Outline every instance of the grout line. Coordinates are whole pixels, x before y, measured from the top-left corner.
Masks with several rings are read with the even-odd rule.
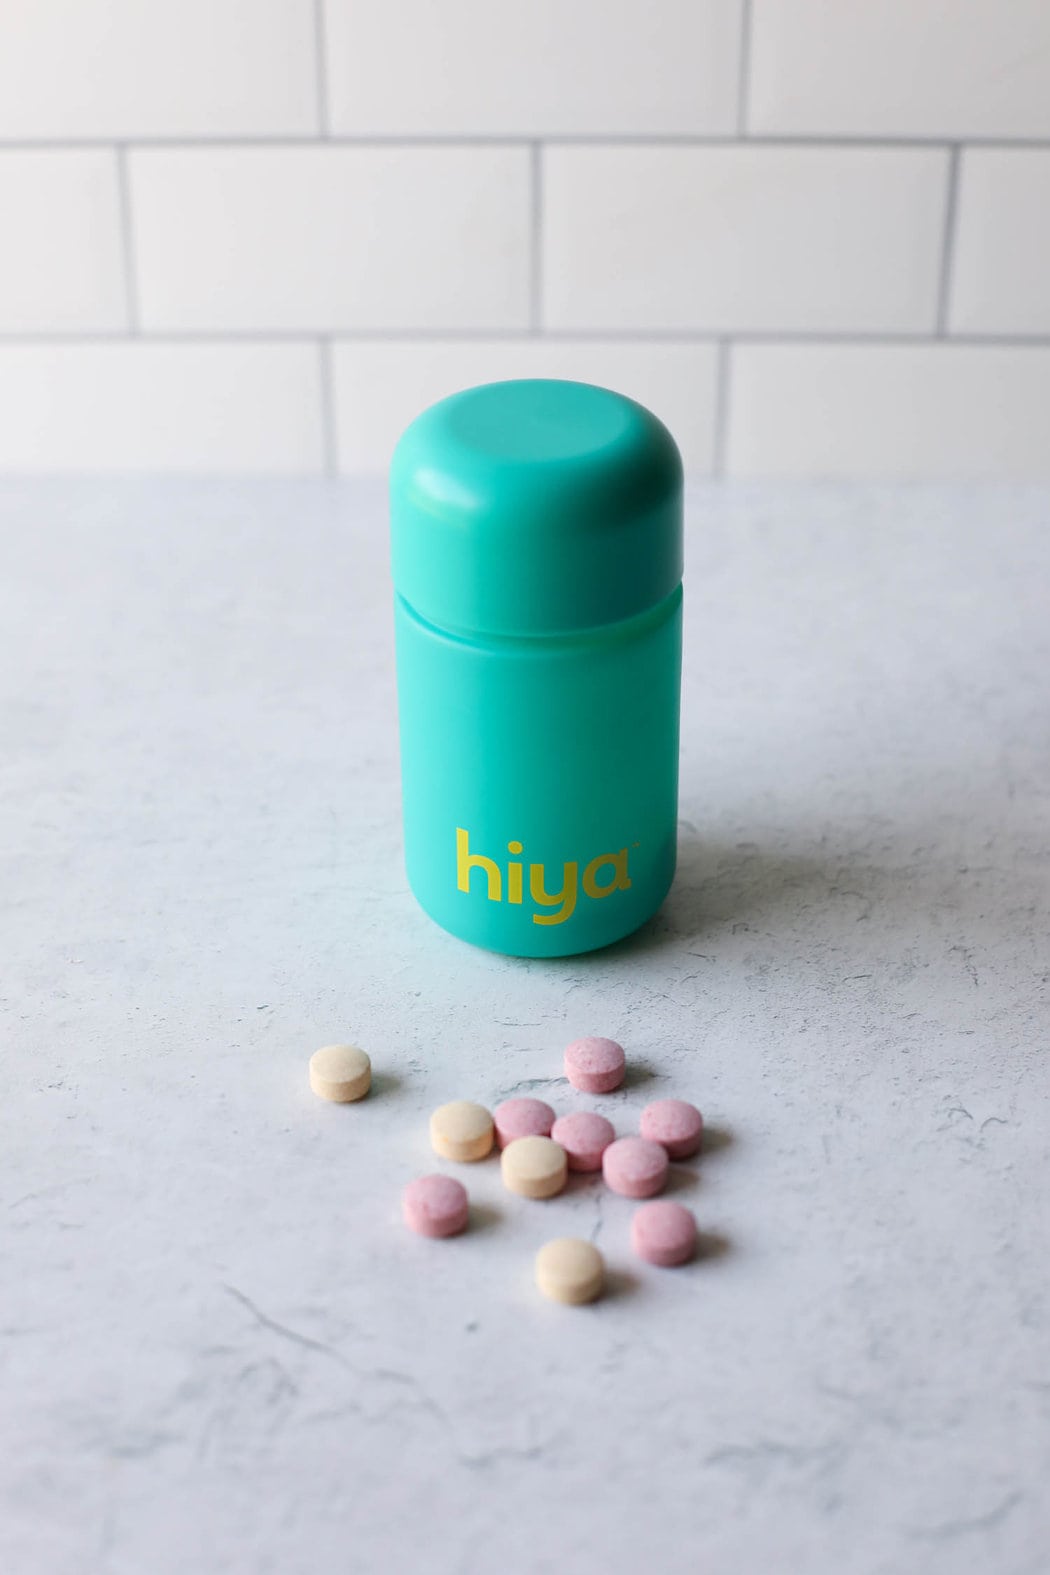
[[[959,145],[954,145],[950,154],[939,276],[935,329],[936,336],[942,339],[947,336],[957,225],[961,151]]]
[[[717,349],[715,417],[713,438],[712,473],[714,478],[720,480],[724,478],[728,432],[729,401],[731,377],[731,346],[728,340],[723,339],[718,342]]]
[[[542,144],[538,141],[531,144],[530,155],[531,190],[530,237],[530,325],[533,335],[542,332],[543,315],[543,153]]]
[[[718,345],[730,335],[733,342],[755,344],[851,344],[911,347],[937,342],[928,331],[892,333],[862,330],[823,331],[819,330],[756,331],[732,329],[633,330],[609,329],[545,329],[540,337],[554,342],[649,343],[673,345]],[[337,330],[332,331],[332,340],[411,342],[416,340],[477,342],[522,340],[528,331],[517,330]],[[952,334],[946,343],[974,346],[1050,347],[1050,333],[978,333]],[[258,334],[260,340],[274,336]],[[222,333],[212,337],[229,337]]]
[[[747,138],[747,130],[750,106],[750,86],[752,43],[752,0],[742,0],[737,97],[737,121],[736,134],[739,139]]]
[[[338,473],[338,461],[335,422],[335,399],[332,348],[332,340],[326,336],[318,339],[323,465],[324,474],[330,478]]]
[[[446,147],[529,146],[536,140],[529,132],[514,134],[456,134],[324,135],[323,140],[314,133],[201,137],[188,136],[90,137],[75,139],[24,138],[0,139],[0,152],[38,150],[69,152],[92,148],[119,146],[195,150],[221,148],[341,146],[346,147]],[[746,135],[747,145],[772,148],[791,147],[925,149],[939,147],[949,150],[962,144],[950,135],[857,135],[829,132],[825,133]],[[554,131],[544,134],[543,143],[605,147],[628,146],[734,146],[741,140],[734,131],[722,134],[602,133],[561,133]],[[1050,137],[972,137],[961,139],[965,146],[1013,149],[1050,149]]]
[[[510,329],[296,329],[148,331],[0,332],[0,346],[127,344],[200,344],[315,345],[322,339],[330,343],[452,343],[525,342],[537,338],[554,343],[586,343],[720,346],[730,334],[733,344],[778,345],[853,345],[865,347],[993,347],[1050,349],[1050,333],[953,333],[941,339],[929,332],[907,333],[882,333],[867,331],[752,331],[732,329],[684,330],[558,329],[534,333],[530,327]]]
[[[328,139],[330,124],[327,73],[327,38],[325,22],[325,0],[314,0],[315,81],[317,98],[318,127],[320,138]]]
[[[117,169],[120,236],[124,273],[128,332],[133,337],[140,333],[140,316],[138,282],[136,269],[131,196],[126,143],[119,143],[115,149]]]

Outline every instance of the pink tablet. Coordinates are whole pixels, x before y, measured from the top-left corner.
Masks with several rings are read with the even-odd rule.
[[[697,1243],[697,1228],[693,1214],[682,1205],[668,1199],[647,1203],[635,1212],[631,1225],[631,1241],[635,1253],[645,1261],[658,1266],[675,1266],[685,1263],[694,1255]]]
[[[467,1226],[469,1215],[469,1204],[467,1190],[457,1179],[437,1174],[432,1174],[415,1179],[405,1190],[403,1197],[403,1218],[409,1228],[421,1235],[434,1238],[448,1237],[462,1232]]]
[[[584,1037],[569,1044],[564,1053],[564,1068],[566,1076],[573,1087],[588,1093],[600,1093],[612,1091],[622,1083],[625,1072],[625,1055],[621,1046],[610,1039],[598,1037]]]
[[[615,1129],[605,1117],[591,1112],[576,1112],[557,1118],[550,1135],[565,1150],[569,1170],[579,1172],[589,1172],[601,1170],[603,1152],[615,1140]]]
[[[639,1128],[642,1137],[661,1144],[671,1159],[678,1160],[692,1156],[700,1149],[704,1124],[701,1113],[694,1105],[678,1099],[667,1099],[654,1102],[646,1106],[641,1113]]]
[[[533,1098],[510,1098],[497,1106],[492,1114],[498,1146],[502,1149],[510,1142],[525,1136],[550,1136],[555,1117],[553,1109],[543,1101]]]
[[[605,1181],[613,1191],[630,1198],[647,1198],[659,1193],[666,1183],[669,1167],[668,1156],[661,1145],[639,1137],[630,1136],[618,1139],[605,1149],[602,1158],[602,1168]]]

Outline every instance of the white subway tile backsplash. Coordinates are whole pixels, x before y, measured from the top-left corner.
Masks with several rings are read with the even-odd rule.
[[[349,135],[404,134],[425,136],[475,133],[532,136],[566,134],[727,134],[735,130],[742,0],[544,0],[508,4],[482,0],[324,0],[332,131]]]
[[[0,333],[68,333],[123,330],[127,324],[116,154],[111,150],[0,150]]]
[[[1050,334],[1050,149],[979,149],[967,149],[962,156],[949,326],[959,333]]]
[[[728,471],[733,476],[1050,479],[1050,348],[940,345],[737,345],[731,352]]]
[[[682,450],[686,468],[694,473],[710,473],[713,459],[716,397],[716,351],[712,345],[548,340],[535,339],[502,341],[346,342],[334,346],[334,377],[338,463],[345,473],[384,470],[400,432],[426,405],[476,383],[521,377],[571,378],[613,388],[649,406],[668,425]]]
[[[748,131],[759,134],[910,137],[1050,137],[1050,4],[1045,0],[752,0]]]
[[[319,351],[313,344],[148,344],[140,342],[43,345],[0,345],[0,471],[114,471],[303,473],[319,471],[323,464]]]
[[[736,473],[1050,476],[1050,0],[0,0],[0,469],[320,470],[334,445],[343,471],[382,469],[399,431],[422,406],[457,387],[506,376],[575,376],[632,392],[668,420],[693,473]]]
[[[130,156],[139,297],[144,328],[164,330],[281,330],[519,328],[528,323],[530,178],[528,151],[514,146],[436,146],[137,149]]]
[[[708,146],[560,146],[549,148],[544,157],[543,267],[545,325],[561,329],[924,332],[934,323],[948,169],[947,154],[935,149]]]
[[[59,140],[81,138],[146,138],[164,136],[311,135],[318,127],[314,17],[309,0],[4,0],[0,8],[0,138]]]

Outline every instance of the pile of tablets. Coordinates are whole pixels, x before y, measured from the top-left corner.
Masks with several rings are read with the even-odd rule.
[[[640,1114],[639,1134],[617,1138],[612,1122],[596,1112],[577,1112],[558,1117],[548,1103],[534,1098],[511,1098],[491,1112],[478,1103],[461,1100],[442,1105],[430,1117],[430,1143],[439,1157],[459,1163],[481,1162],[498,1146],[502,1181],[509,1191],[530,1199],[550,1199],[564,1190],[569,1172],[601,1172],[606,1185],[626,1198],[652,1200],[667,1184],[670,1162],[690,1158],[700,1150],[704,1127],[700,1110],[685,1101],[671,1098],[648,1104]],[[573,1305],[593,1301],[602,1293],[605,1277],[603,1256],[592,1243],[574,1238],[559,1238],[547,1243],[537,1255],[535,1270],[538,1288],[550,1298]],[[696,1252],[698,1233],[693,1213],[674,1201],[646,1201],[631,1220],[631,1244],[636,1254],[650,1264],[669,1267],[686,1263]],[[414,1179],[403,1195],[403,1217],[410,1230],[431,1238],[446,1238],[466,1230],[470,1217],[468,1190],[455,1178],[435,1173]],[[591,1094],[610,1093],[624,1082],[626,1063],[622,1047],[608,1038],[588,1037],[570,1043],[564,1054],[564,1071],[572,1087]],[[331,1046],[315,1053],[310,1065],[311,1087],[323,1097],[343,1102],[362,1099],[370,1087],[371,1069],[367,1055],[354,1046]]]

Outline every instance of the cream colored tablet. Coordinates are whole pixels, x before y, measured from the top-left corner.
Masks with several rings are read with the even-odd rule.
[[[536,1282],[542,1293],[551,1299],[565,1304],[576,1305],[591,1302],[601,1295],[604,1285],[604,1261],[598,1249],[588,1241],[572,1238],[560,1238],[548,1242],[537,1254],[535,1265]]]
[[[548,1198],[562,1191],[566,1183],[567,1159],[565,1151],[550,1138],[541,1136],[527,1136],[512,1141],[503,1149],[501,1159],[501,1173],[504,1184],[510,1191],[523,1196],[537,1199]]]
[[[477,1104],[466,1101],[455,1101],[443,1105],[433,1112],[430,1119],[430,1135],[432,1147],[437,1154],[447,1159],[458,1161],[476,1161],[485,1158],[492,1149],[494,1138],[493,1118],[488,1110]]]
[[[369,1056],[360,1048],[350,1045],[330,1045],[317,1050],[309,1060],[309,1077],[311,1089],[321,1097],[334,1102],[352,1102],[362,1099],[369,1091],[371,1083],[371,1064]]]

